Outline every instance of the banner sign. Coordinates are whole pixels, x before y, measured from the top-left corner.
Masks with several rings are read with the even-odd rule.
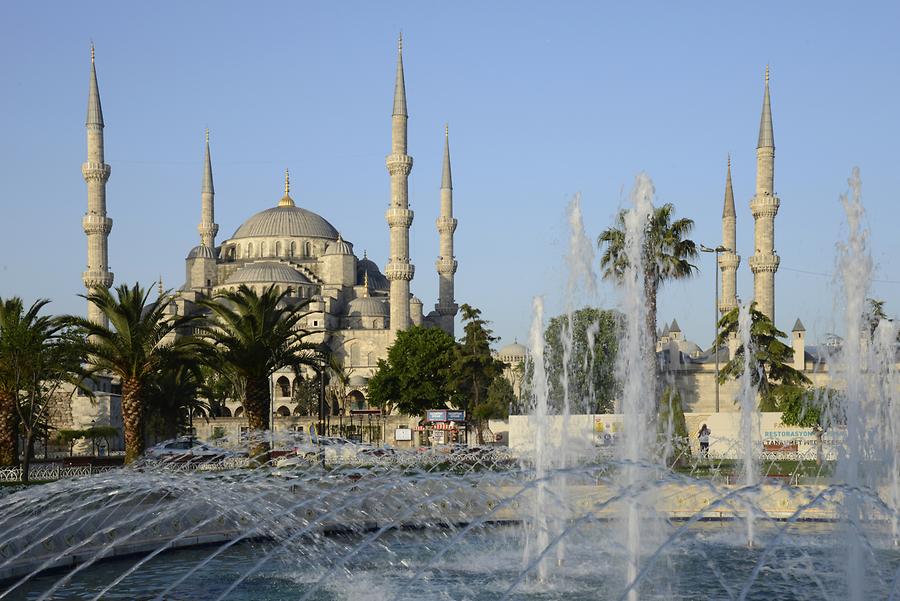
[[[447,421],[447,410],[428,410],[426,413],[426,420],[432,422],[443,422]]]
[[[465,411],[449,410],[446,412],[447,420],[450,421],[461,422],[465,421]]]

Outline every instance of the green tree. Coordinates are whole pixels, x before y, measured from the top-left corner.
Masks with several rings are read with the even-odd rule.
[[[446,407],[454,392],[450,380],[450,372],[455,360],[454,351],[456,344],[452,337],[441,329],[415,326],[398,333],[394,342],[388,350],[387,359],[379,360],[377,370],[368,383],[369,401],[387,414],[397,411],[407,415],[421,415],[428,409]]]
[[[316,345],[306,342],[309,332],[301,326],[306,314],[307,302],[292,303],[287,300],[289,290],[278,292],[273,284],[259,294],[244,284],[236,290],[221,293],[200,303],[212,313],[210,323],[203,328],[203,336],[213,353],[208,359],[213,366],[219,366],[243,384],[244,393],[241,399],[250,429],[257,431],[268,430],[271,404],[270,379],[274,372],[283,368],[292,368],[298,375],[302,366],[317,366],[320,361]],[[254,456],[260,457],[268,452],[268,444],[260,439],[251,450]]]
[[[49,301],[39,299],[27,311],[19,298],[0,302],[0,386],[12,394],[15,422],[24,439],[23,480],[27,481],[29,468],[36,439],[48,435],[50,412],[55,404],[79,389],[90,395],[90,391],[82,384],[87,374],[81,365],[80,341],[74,333],[65,327],[65,321],[58,317],[39,314]],[[19,452],[15,448],[16,460]]]
[[[478,410],[487,398],[489,386],[498,378],[502,378],[502,374],[505,364],[493,357],[490,344],[498,340],[487,326],[489,322],[481,318],[481,310],[464,303],[460,308],[462,318],[465,323],[463,336],[455,347],[454,362],[451,371],[450,382],[456,393],[455,404],[467,413],[468,418],[475,423],[478,443],[482,443],[486,420],[478,416],[484,414],[490,415],[496,412],[491,409]]]
[[[501,375],[494,378],[487,390],[486,400],[474,409],[476,419],[486,420],[495,419],[506,419],[509,415],[509,407],[515,405],[517,400],[513,387],[507,379]]]
[[[672,455],[679,461],[690,456],[690,444],[681,395],[677,390],[671,387],[665,387],[659,405],[658,430],[667,456],[665,458],[667,465]]]
[[[843,395],[835,390],[822,387],[814,388],[799,386],[783,386],[776,391],[778,409],[782,412],[782,424],[790,426],[809,427],[814,429],[816,437],[817,463],[821,464],[824,460],[823,439],[824,432],[836,425],[843,425],[847,422],[844,413],[845,406]]]
[[[572,323],[570,327],[568,313],[551,318],[545,333],[545,355],[551,398],[560,404],[563,397],[563,390],[565,354],[564,341],[571,331],[572,343],[568,364],[568,384],[570,401],[574,412],[612,413],[618,387],[615,376],[615,364],[622,316],[619,312],[589,308],[583,308],[572,313]]]
[[[751,323],[750,332],[750,343],[752,351],[751,364],[751,381],[760,396],[759,410],[764,412],[779,411],[778,400],[784,387],[807,387],[811,382],[804,374],[791,366],[793,359],[793,349],[779,339],[785,337],[785,333],[778,330],[767,316],[755,308],[757,303],[753,303],[750,308]],[[718,323],[719,331],[716,341],[716,348],[723,346],[730,337],[739,335],[739,308],[735,308],[722,316]],[[719,383],[732,379],[740,379],[743,373],[745,348],[742,343],[737,349],[733,358],[720,369]]]
[[[668,203],[653,210],[646,225],[643,249],[643,282],[648,305],[646,329],[650,337],[655,337],[657,316],[657,296],[659,288],[667,281],[690,278],[698,270],[691,262],[699,255],[695,243],[688,238],[694,226],[693,220],[685,218],[673,220],[674,206]],[[604,278],[620,282],[628,265],[626,246],[626,210],[619,212],[615,225],[602,232],[598,238],[598,246],[604,249],[600,261]],[[647,360],[649,364],[656,365],[654,340],[650,339]]]
[[[200,419],[208,419],[212,409],[208,397],[211,396],[203,381],[203,374],[198,363],[189,361],[172,366],[164,366],[151,380],[147,387],[145,418],[148,433],[156,439],[171,439],[188,429],[192,421],[192,417]]]
[[[84,297],[101,311],[109,321],[110,328],[79,317],[71,317],[67,320],[79,327],[84,335],[83,349],[93,372],[106,373],[120,378],[122,389],[122,410],[125,444],[125,463],[131,463],[143,454],[145,447],[144,414],[146,407],[147,388],[164,367],[193,359],[198,349],[197,342],[193,337],[176,337],[177,331],[192,321],[192,317],[170,315],[167,309],[173,298],[169,293],[163,293],[155,302],[147,303],[152,288],[144,289],[137,283],[130,287],[123,284],[115,289],[115,296],[104,288],[99,288]]]

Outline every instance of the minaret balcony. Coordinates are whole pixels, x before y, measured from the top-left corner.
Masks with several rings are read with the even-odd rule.
[[[444,316],[456,316],[459,307],[457,303],[442,303],[440,302],[435,305],[435,310],[439,315]]]
[[[112,219],[95,213],[88,213],[84,215],[82,222],[84,232],[88,235],[97,234],[107,234],[111,231],[113,222]]]
[[[458,263],[455,259],[442,257],[435,262],[437,272],[442,275],[452,275],[457,271]]]
[[[456,229],[458,224],[458,220],[452,217],[440,216],[436,221],[436,225],[437,229],[440,234],[453,234]]]
[[[724,270],[727,269],[736,269],[740,266],[741,258],[739,255],[732,253],[724,253],[720,255],[718,260],[720,269]]]
[[[392,259],[387,263],[384,274],[388,280],[404,280],[409,281],[413,279],[415,269],[413,265],[408,262],[408,258],[406,261],[397,261],[396,259]]]
[[[780,257],[773,253],[774,254],[760,254],[751,256],[748,261],[752,272],[754,273],[765,272],[776,272],[780,263]]]
[[[750,203],[751,214],[754,218],[765,217],[774,217],[777,213],[780,206],[780,200],[777,196],[765,194],[767,195],[758,195],[754,196]]]
[[[391,228],[400,227],[409,228],[413,222],[414,216],[413,210],[396,207],[390,207],[386,213],[386,218],[387,222]]]
[[[82,279],[85,286],[88,289],[101,287],[108,288],[111,286],[114,280],[114,275],[112,272],[99,270],[93,270],[89,269],[83,273]]]
[[[102,163],[95,163],[85,162],[82,166],[82,173],[85,181],[98,181],[105,182],[109,179],[111,172],[111,168],[108,164]]]
[[[413,164],[413,159],[410,155],[404,154],[391,154],[386,157],[386,165],[390,175],[398,175],[407,176],[411,171]]]

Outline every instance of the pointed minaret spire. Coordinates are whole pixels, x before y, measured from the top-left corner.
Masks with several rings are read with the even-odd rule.
[[[198,230],[200,237],[201,245],[211,250],[215,249],[215,237],[218,231],[218,226],[215,222],[214,213],[214,189],[209,138],[209,129],[207,128],[205,132],[205,147],[204,166],[202,179],[201,196],[201,220],[198,226]]]
[[[763,106],[760,123],[758,143],[758,148],[769,147],[774,147],[774,140],[772,116],[771,111],[769,87],[769,66],[766,64]]]
[[[736,254],[736,215],[732,183],[730,154],[728,155],[722,226],[722,244],[727,250],[720,254],[718,260],[718,266],[721,272],[723,294],[720,300],[718,309],[723,315],[737,306],[736,285],[736,274],[740,261],[740,256]]]
[[[91,126],[99,126],[102,128],[104,124],[95,64],[95,52],[93,42],[91,45],[91,70],[89,86],[89,94],[87,112],[86,125]]]
[[[286,167],[285,174],[284,195],[279,202],[278,207],[294,207],[295,203],[290,195],[290,180],[289,171]]]
[[[397,115],[408,116],[407,109],[405,85],[404,73],[402,55],[402,31],[398,39],[398,53],[395,86],[393,110],[393,115]]]
[[[454,233],[457,227],[457,221],[453,216],[453,204],[451,166],[449,144],[449,127],[445,124],[445,133],[442,176],[440,191],[440,215],[436,222],[437,229],[439,233],[439,255],[436,262],[436,268],[439,278],[439,295],[435,310],[440,317],[440,326],[453,337],[455,317],[458,311],[458,306],[455,302],[454,295],[454,276],[458,266],[454,256]]]
[[[407,108],[402,58],[402,35],[398,42],[397,70],[392,118],[392,127],[391,152],[386,158],[386,165],[390,176],[391,196],[389,208],[385,214],[390,230],[390,254],[385,270],[385,275],[390,282],[390,329],[393,338],[398,331],[408,329],[410,322],[410,283],[414,275],[414,267],[409,258],[409,230],[414,217],[413,211],[409,210],[408,191],[408,177],[413,165],[413,158],[407,154]]]
[[[87,160],[82,166],[82,173],[87,186],[87,211],[83,219],[83,228],[88,241],[87,269],[83,274],[83,282],[89,294],[100,288],[109,288],[113,282],[113,274],[109,271],[108,256],[108,237],[112,227],[112,220],[106,216],[106,184],[111,172],[110,166],[105,163],[103,130],[104,126],[95,62],[94,48],[92,43],[91,48],[91,65],[86,123],[87,137]],[[88,302],[88,319],[95,324],[108,326],[108,319],[93,303]]]
[[[756,193],[750,203],[751,211],[755,221],[754,242],[755,251],[748,261],[754,276],[754,298],[760,311],[774,321],[775,298],[774,293],[775,274],[781,261],[775,252],[774,237],[774,220],[781,202],[774,193],[774,159],[775,151],[769,85],[769,69],[767,65],[766,70],[764,94],[757,151]]]

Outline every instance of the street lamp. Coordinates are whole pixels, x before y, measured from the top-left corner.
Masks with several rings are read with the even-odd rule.
[[[715,355],[715,410],[717,414],[720,410],[719,379],[719,350],[717,342],[718,334],[718,327],[719,297],[718,292],[719,268],[718,257],[720,252],[732,252],[732,250],[721,245],[711,248],[701,244],[700,247],[701,252],[710,253],[715,253],[715,259],[714,280],[715,294],[714,317],[714,334],[713,351]]]

